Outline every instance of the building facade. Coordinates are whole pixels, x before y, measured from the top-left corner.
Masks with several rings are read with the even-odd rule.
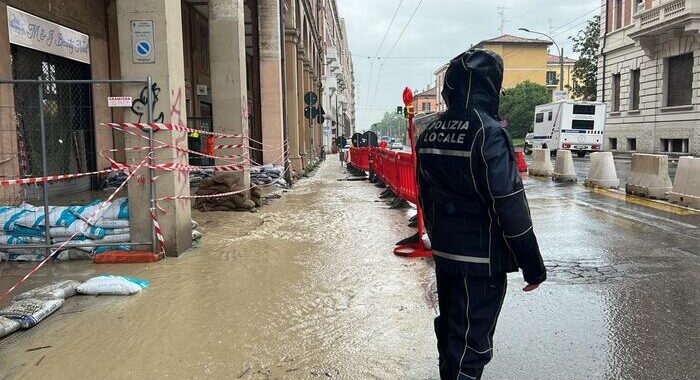
[[[335,151],[337,137],[345,137],[346,139],[354,133],[355,116],[354,75],[351,55],[348,46],[345,20],[338,15],[336,3],[330,0],[324,0],[325,8],[324,17],[325,15],[324,41],[326,46],[323,70],[323,85],[324,91],[322,105],[325,116],[323,123],[324,146],[330,151]]]
[[[552,43],[544,40],[525,38],[506,34],[495,38],[482,41],[472,47],[490,50],[500,55],[504,63],[504,72],[503,85],[504,89],[512,88],[523,82],[528,81],[548,87],[550,66],[547,49]],[[449,63],[443,65],[434,72],[435,80],[437,110],[441,112],[447,109],[441,95],[444,79]],[[558,59],[557,57],[557,69],[553,82],[559,76]],[[567,76],[565,67],[565,81]]]
[[[414,111],[417,115],[422,114],[426,114],[430,113],[437,112],[438,108],[437,95],[437,87],[432,87],[426,89],[421,92],[414,94],[413,105]]]
[[[547,57],[546,85],[551,95],[555,91],[559,91],[559,83],[561,75],[560,56],[556,55],[548,54]],[[564,90],[568,92],[572,99],[571,93],[573,86],[573,72],[576,62],[576,61],[567,57],[564,57],[564,84]]]
[[[343,126],[352,132],[354,119],[352,62],[348,52],[346,34],[333,0],[103,0],[81,1],[47,0],[0,0],[0,80],[31,79],[70,81],[39,86],[14,83],[0,85],[0,177],[11,178],[42,176],[41,144],[38,104],[44,105],[48,174],[82,173],[109,168],[112,161],[127,162],[136,157],[122,148],[144,146],[145,141],[100,126],[108,122],[148,122],[147,104],[153,103],[153,121],[249,137],[216,140],[225,147],[215,153],[219,156],[239,157],[251,164],[288,164],[295,175],[300,176],[308,165],[316,161],[323,147],[324,108],[317,104],[315,117],[305,117],[305,95],[311,92],[320,100],[325,96],[324,77],[327,64],[327,19],[335,19],[333,43],[342,53],[344,93]],[[168,253],[178,254],[191,245],[189,200],[166,202],[158,213]],[[203,136],[158,131],[157,137],[169,147],[158,152],[156,163],[198,164],[213,165],[214,161],[186,154],[187,149],[202,150]],[[146,180],[129,182],[132,241],[150,241],[151,219]],[[155,177],[156,197],[189,195],[189,177],[180,173],[164,172]],[[100,182],[87,177],[50,186],[52,194],[68,195],[97,188]],[[0,187],[2,204],[21,203],[30,186]],[[220,174],[231,177],[243,189],[251,186],[248,170]],[[105,80],[130,79],[141,83],[80,83],[71,81]],[[129,104],[110,106],[109,97],[129,98]],[[143,84],[152,79],[151,91]],[[214,164],[231,164],[229,159]]]
[[[601,27],[601,53],[599,57],[597,82],[598,100],[607,103],[607,111],[605,148],[613,151],[636,152],[652,152],[688,155],[700,155],[700,13],[700,0],[603,0],[602,4]]]

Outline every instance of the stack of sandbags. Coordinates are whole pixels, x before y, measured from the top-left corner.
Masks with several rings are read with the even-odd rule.
[[[245,192],[241,192],[235,194],[224,196],[204,198],[196,198],[195,207],[202,212],[213,211],[231,211],[254,210],[256,205],[254,201],[247,199]],[[210,178],[205,178],[196,193],[197,196],[216,195],[243,191],[236,183],[236,179],[232,176],[223,175]]]
[[[59,254],[59,259],[89,259],[93,255],[105,251],[126,248],[120,244],[131,241],[129,224],[128,203],[128,198],[119,198],[105,207],[101,212],[95,213],[105,201],[97,200],[81,206],[49,206],[49,231],[52,244],[57,245],[70,240],[65,246],[68,250]],[[22,244],[45,243],[46,229],[46,219],[43,206],[39,207],[25,204],[18,207],[0,207],[0,222],[3,228],[0,234],[0,244],[12,245],[17,247],[0,254],[0,260],[11,261],[38,261],[44,259],[45,249],[22,248]],[[96,248],[92,246],[96,243],[113,243],[115,246]]]
[[[284,179],[284,166],[268,164],[266,165],[251,168],[250,171],[251,183],[259,186],[276,184],[279,187],[286,187],[288,183]]]

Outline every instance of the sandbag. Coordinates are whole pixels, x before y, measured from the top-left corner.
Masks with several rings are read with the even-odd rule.
[[[145,288],[149,286],[149,282],[144,280],[120,276],[108,275],[103,275],[92,278],[79,286],[77,290],[79,293],[89,295],[131,295],[139,293]]]
[[[123,198],[119,198],[113,201],[100,216],[101,216],[101,219],[122,219],[129,220],[129,215],[128,198],[124,197]]]
[[[72,207],[58,206],[49,206],[49,212],[50,226],[67,227],[74,223],[78,218],[72,211]],[[23,214],[15,223],[21,225],[28,227],[37,228],[46,225],[45,215],[42,209],[37,209],[33,212]]]
[[[100,207],[105,201],[100,200],[96,200],[82,206],[71,206],[69,209],[70,212],[78,218],[82,220],[87,222],[92,219],[96,220],[101,216],[96,214],[97,211]],[[105,212],[103,209],[102,216]],[[109,208],[109,205],[105,207]]]
[[[129,220],[127,219],[102,219],[92,224],[93,226],[101,228],[110,229],[121,229],[130,227]]]
[[[16,331],[20,328],[20,323],[14,320],[3,317],[0,317],[0,338],[1,338],[10,334]]]
[[[27,214],[31,214],[35,212],[34,206],[25,203],[18,207],[6,206],[0,207],[0,227],[5,231],[9,232],[13,230],[18,220]]]
[[[75,295],[80,282],[72,280],[64,280],[66,281],[61,281],[41,287],[22,293],[15,297],[15,301],[27,299],[66,299]]]
[[[61,299],[52,299],[48,300],[34,299],[23,299],[25,300],[16,301],[5,308],[0,310],[0,315],[19,322],[21,329],[27,329],[33,327],[62,306],[65,300]]]

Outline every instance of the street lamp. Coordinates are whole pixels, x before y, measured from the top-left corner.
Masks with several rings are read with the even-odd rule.
[[[544,33],[539,32],[530,30],[526,28],[519,28],[519,30],[529,33],[541,35],[546,37],[550,39],[560,52],[560,76],[559,85],[560,91],[563,91],[564,67],[564,51],[562,47],[560,50],[559,46],[554,39],[550,36]]]

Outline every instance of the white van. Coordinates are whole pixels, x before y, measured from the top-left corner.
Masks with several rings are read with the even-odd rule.
[[[559,149],[573,150],[579,157],[583,157],[588,153],[602,150],[605,125],[606,104],[598,102],[568,101],[561,101],[537,106],[535,112],[534,128],[531,145],[532,148],[544,148],[555,152]]]

